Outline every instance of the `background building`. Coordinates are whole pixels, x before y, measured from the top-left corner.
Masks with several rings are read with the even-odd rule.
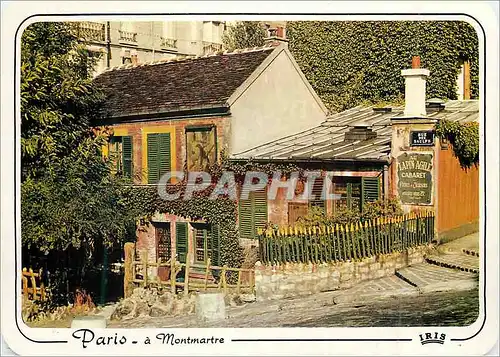
[[[227,25],[225,21],[153,21],[143,22],[137,21],[115,22],[104,21],[98,22],[88,22],[80,22],[78,28],[81,36],[88,44],[90,49],[104,53],[96,68],[96,74],[100,73],[107,68],[129,63],[144,63],[174,57],[179,55],[188,56],[196,55],[201,56],[223,50],[222,38]],[[268,38],[285,38],[285,22],[263,22]]]

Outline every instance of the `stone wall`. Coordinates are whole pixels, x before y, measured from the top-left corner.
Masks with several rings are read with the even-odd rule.
[[[424,262],[424,256],[429,250],[431,246],[419,246],[421,247],[410,248],[406,251],[380,255],[356,261],[314,264],[310,263],[288,263],[278,266],[264,265],[257,261],[255,271],[256,297],[258,301],[279,299],[312,294],[320,292],[349,288],[363,281],[394,275],[396,270],[411,265]]]

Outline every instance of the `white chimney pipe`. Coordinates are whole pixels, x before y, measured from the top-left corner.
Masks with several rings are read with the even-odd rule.
[[[412,60],[412,69],[402,70],[401,74],[405,79],[405,104],[404,117],[426,117],[426,79],[430,74],[429,70],[420,68],[420,58],[416,56]]]

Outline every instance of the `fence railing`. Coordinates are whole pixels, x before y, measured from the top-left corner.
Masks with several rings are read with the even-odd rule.
[[[254,293],[255,289],[255,273],[253,269],[246,269],[223,266],[212,266],[209,257],[203,266],[199,265],[194,265],[190,263],[191,254],[189,252],[186,258],[186,263],[182,263],[172,258],[166,262],[152,262],[148,261],[148,252],[145,250],[140,252],[140,260],[133,259],[134,255],[129,252],[132,248],[133,243],[126,243],[130,245],[125,247],[125,259],[124,294],[126,298],[131,295],[135,287],[141,287],[160,286],[170,288],[171,292],[175,294],[181,292],[186,295],[190,292],[195,291],[221,291],[225,293],[234,292],[238,294],[243,292]],[[165,280],[160,280],[158,274],[151,278],[149,275],[150,268],[161,268],[161,267],[168,269],[169,278]],[[198,276],[193,278],[194,268],[198,269]],[[200,275],[202,266],[204,272]]]
[[[85,21],[78,23],[78,37],[83,38],[81,39],[92,41],[103,42],[106,40],[105,25],[101,23]]]
[[[203,54],[211,54],[223,50],[223,45],[220,43],[209,42],[203,41],[202,46],[203,44]]]
[[[120,30],[119,31],[119,41],[127,42],[132,43],[136,43],[137,41],[137,33],[135,32],[131,32]]]
[[[420,212],[392,218],[379,218],[353,224],[306,227],[297,226],[258,230],[260,262],[273,264],[291,262],[313,263],[354,260],[381,254],[386,254],[404,250],[408,248],[431,243],[434,238],[434,212]]]
[[[40,300],[45,301],[48,296],[48,292],[43,283],[42,278],[42,268],[36,274],[31,267],[29,270],[27,268],[23,268],[21,275],[22,285],[22,293],[24,299],[33,300]]]

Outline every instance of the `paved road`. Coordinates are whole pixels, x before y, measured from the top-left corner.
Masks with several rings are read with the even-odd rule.
[[[368,327],[401,326],[466,326],[471,324],[478,318],[479,304],[479,298],[478,289],[455,292],[438,292],[415,295],[378,298],[363,302],[335,303],[330,293],[319,294],[299,300],[284,300],[277,302],[255,303],[242,307],[230,308],[228,319],[214,323],[202,323],[196,320],[195,316],[171,318],[138,318],[128,321],[111,321],[107,328],[176,327],[315,327]]]

